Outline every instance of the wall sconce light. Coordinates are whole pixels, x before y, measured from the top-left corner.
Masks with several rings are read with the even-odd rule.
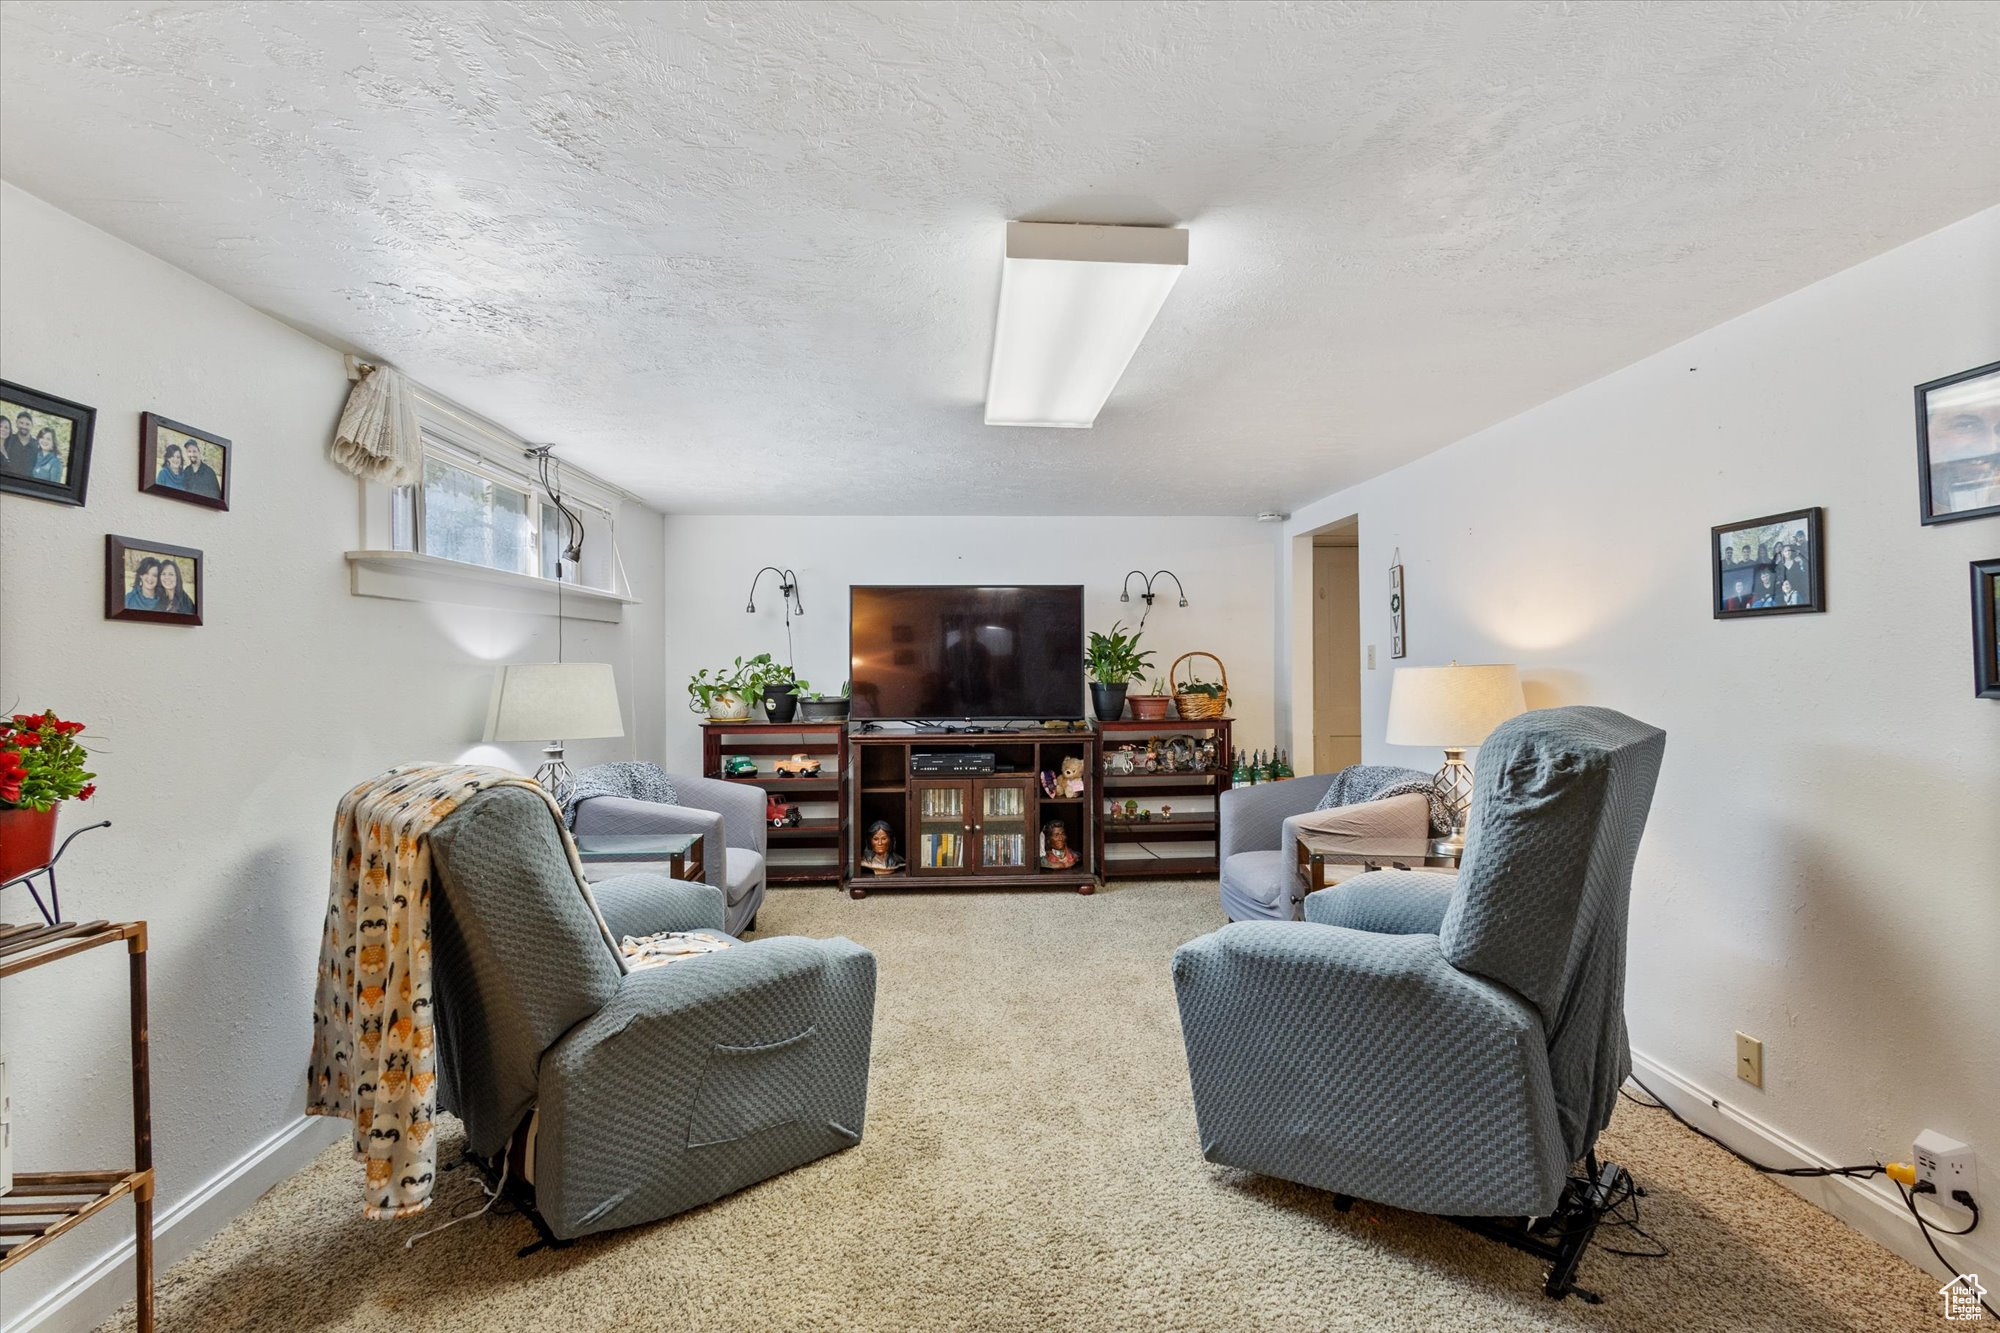
[[[1119,601],[1127,603],[1131,600],[1130,581],[1134,576],[1142,579],[1143,590],[1140,595],[1147,609],[1142,615],[1139,625],[1143,626],[1157,596],[1154,586],[1155,581],[1164,578],[1170,578],[1174,581],[1178,594],[1178,607],[1186,608],[1189,604],[1180,580],[1172,571],[1163,569],[1149,576],[1138,570],[1130,571],[1126,577]]]
[[[753,575],[753,583],[746,604],[746,613],[754,614],[756,610],[754,597],[763,573],[772,572],[778,579],[787,638],[787,665],[795,668],[792,644],[791,619],[794,614],[803,615],[803,606],[799,597],[797,576],[789,569],[766,566]]]

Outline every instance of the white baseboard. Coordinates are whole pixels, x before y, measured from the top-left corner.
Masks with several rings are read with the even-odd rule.
[[[1632,1056],[1635,1075],[1660,1099],[1693,1124],[1747,1156],[1768,1166],[1846,1166],[1815,1152],[1636,1050]],[[1893,1184],[1880,1177],[1865,1180],[1849,1177],[1797,1178],[1769,1177],[1943,1282],[1951,1276],[1941,1269]],[[1990,1286],[2000,1271],[2000,1228],[1982,1228],[1974,1236],[1957,1239],[1933,1234],[1937,1247],[1960,1272],[1983,1274]],[[1947,1228],[1960,1223],[1945,1221]]]
[[[187,1256],[277,1184],[306,1165],[328,1145],[350,1132],[346,1122],[300,1116],[187,1196],[158,1212],[155,1219],[155,1278],[170,1265]],[[0,1327],[0,1333],[83,1333],[98,1326],[132,1297],[135,1256],[134,1241],[129,1237]],[[61,1252],[59,1241],[38,1259]],[[126,1219],[128,1213],[113,1209],[113,1215]]]

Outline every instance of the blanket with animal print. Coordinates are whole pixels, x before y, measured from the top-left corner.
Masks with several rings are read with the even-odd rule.
[[[436,1038],[433,1026],[431,934],[432,861],[428,833],[474,793],[498,786],[521,786],[547,796],[533,780],[495,768],[457,765],[415,765],[393,769],[350,790],[339,804],[335,822],[329,899],[318,974],[306,1113],[353,1120],[355,1157],[365,1164],[364,1216],[373,1220],[410,1216],[429,1206],[435,1174]],[[579,884],[585,880],[573,846],[564,837]]]

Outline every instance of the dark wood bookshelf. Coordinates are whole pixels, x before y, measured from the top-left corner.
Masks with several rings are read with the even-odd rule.
[[[1198,812],[1188,809],[1168,819],[1111,818],[1099,811],[1098,863],[1104,878],[1152,878],[1218,874],[1218,823],[1220,795],[1231,787],[1232,718],[1207,719],[1122,720],[1098,723],[1101,739],[1100,777],[1103,802],[1139,799],[1149,811],[1184,799],[1203,803]],[[1196,744],[1213,739],[1216,752],[1215,767],[1202,772],[1112,774],[1109,770],[1120,747],[1130,745],[1142,754],[1148,741],[1158,741],[1162,749],[1174,737],[1186,737]],[[1110,856],[1113,847],[1168,843],[1209,843],[1207,850],[1161,854]]]
[[[808,819],[794,827],[766,827],[768,849],[780,845],[789,853],[803,849],[812,853],[811,859],[774,863],[767,857],[767,882],[777,885],[840,882],[845,863],[847,795],[847,725],[846,721],[772,723],[758,720],[702,722],[704,775],[792,797],[795,801],[832,804],[836,813],[833,818]],[[802,753],[821,760],[820,777],[781,777],[771,771],[773,761]],[[729,777],[722,771],[728,759],[741,756],[759,762],[757,776]]]

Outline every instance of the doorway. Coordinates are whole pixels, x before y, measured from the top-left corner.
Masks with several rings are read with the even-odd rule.
[[[1361,644],[1358,567],[1358,517],[1350,517],[1312,533],[1312,559],[1313,773],[1329,774],[1362,761]]]

